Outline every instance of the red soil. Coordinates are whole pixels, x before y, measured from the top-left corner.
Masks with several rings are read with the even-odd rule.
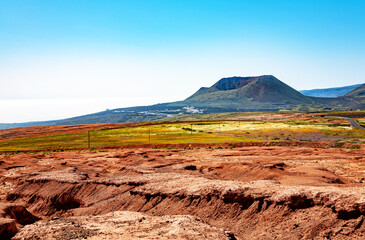
[[[105,150],[97,152],[82,151],[51,153],[24,153],[0,156],[0,204],[0,227],[11,229],[5,234],[14,235],[14,221],[18,232],[14,239],[53,239],[72,239],[76,238],[101,239],[243,239],[365,239],[365,216],[365,152],[361,149],[351,149],[317,148],[317,146],[260,146],[244,146],[231,149],[207,149],[203,145],[198,149],[163,149],[141,148],[118,150]],[[10,206],[19,213],[11,215],[8,210]],[[127,231],[130,235],[120,236]],[[139,216],[136,212],[144,213]]]
[[[99,130],[104,128],[108,128],[123,127],[131,125],[127,123],[116,123],[114,124],[95,124],[73,125],[58,125],[44,126],[26,127],[7,129],[0,130],[0,140],[7,140],[21,138],[44,136],[60,134],[65,134],[78,133],[85,132],[93,130]]]

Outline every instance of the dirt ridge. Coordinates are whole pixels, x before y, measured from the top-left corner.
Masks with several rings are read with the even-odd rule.
[[[169,213],[193,215],[215,225],[225,219],[225,223],[217,226],[237,232],[241,235],[249,234],[240,230],[242,222],[233,225],[228,223],[244,215],[246,219],[251,219],[256,216],[279,210],[288,215],[296,215],[301,210],[328,212],[335,216],[337,223],[345,220],[364,221],[360,219],[365,215],[365,189],[360,187],[347,188],[329,187],[285,186],[266,180],[243,183],[232,181],[213,180],[192,175],[161,173],[154,173],[141,176],[132,176],[101,179],[96,181],[84,180],[74,181],[75,176],[71,176],[68,182],[63,179],[58,181],[51,176],[48,180],[42,176],[34,177],[13,193],[8,196],[8,201],[28,201],[28,208],[37,213],[42,213],[46,216],[51,216],[59,214],[72,215],[82,215],[87,212],[94,214],[105,214],[109,212],[125,210],[131,211],[144,212],[154,215],[164,215],[167,207]],[[277,220],[271,218],[272,225]]]
[[[181,149],[204,148],[231,148],[254,147],[284,146],[293,147],[300,147],[323,148],[327,148],[331,147],[336,148],[338,147],[336,143],[324,142],[313,142],[291,141],[264,141],[262,142],[240,142],[208,143],[190,143],[168,144],[130,144],[114,146],[103,147],[81,148],[63,148],[61,149],[57,148],[53,149],[37,150],[28,150],[6,151],[0,151],[0,153],[6,153],[10,154],[19,153],[28,153],[51,152],[75,151],[90,150],[107,150],[130,149],[142,148],[149,149]],[[346,143],[340,145],[344,148],[350,147],[354,145],[359,146],[358,144]],[[362,144],[360,147],[363,148]]]

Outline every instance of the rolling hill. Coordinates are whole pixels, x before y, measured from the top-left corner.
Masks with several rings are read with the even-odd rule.
[[[233,77],[221,79],[210,87],[202,87],[195,93],[186,99],[182,101],[145,106],[115,109],[71,118],[51,121],[7,124],[0,124],[0,129],[29,126],[50,125],[61,125],[80,124],[103,123],[134,122],[140,122],[164,120],[174,116],[185,114],[235,112],[280,111],[301,111],[308,112],[313,111],[336,110],[344,110],[365,109],[365,84],[360,86],[342,97],[332,98],[323,98],[306,96],[271,75],[263,75],[265,76],[245,77]]]
[[[350,97],[362,99],[365,99],[365,84],[363,84],[361,85],[355,89],[345,95],[345,96]]]
[[[365,109],[365,84],[362,84],[357,88],[346,94],[345,97],[349,97],[353,99],[353,101],[357,103],[358,105],[358,109]]]
[[[332,98],[337,97],[344,96],[348,93],[360,86],[363,84],[355,84],[357,85],[352,85],[348,86],[333,88],[318,89],[306,90],[302,90],[300,91],[303,95],[315,97],[325,97]]]

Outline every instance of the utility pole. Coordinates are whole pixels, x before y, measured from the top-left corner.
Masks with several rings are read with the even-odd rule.
[[[88,131],[88,148],[90,148],[90,131]]]

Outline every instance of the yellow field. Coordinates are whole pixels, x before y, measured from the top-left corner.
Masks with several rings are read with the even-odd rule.
[[[229,121],[177,123],[169,123],[169,122],[146,125],[105,130],[90,131],[90,147],[105,147],[142,144],[168,144],[191,143],[210,143],[233,142],[264,141],[305,141],[309,142],[314,141],[339,142],[362,143],[365,138],[365,132],[362,130],[354,130],[346,124],[346,120],[335,121],[324,119],[319,121],[310,119],[305,120],[277,121]],[[87,148],[89,139],[87,131],[82,133],[55,135],[0,141],[0,151],[42,150],[59,149]]]

